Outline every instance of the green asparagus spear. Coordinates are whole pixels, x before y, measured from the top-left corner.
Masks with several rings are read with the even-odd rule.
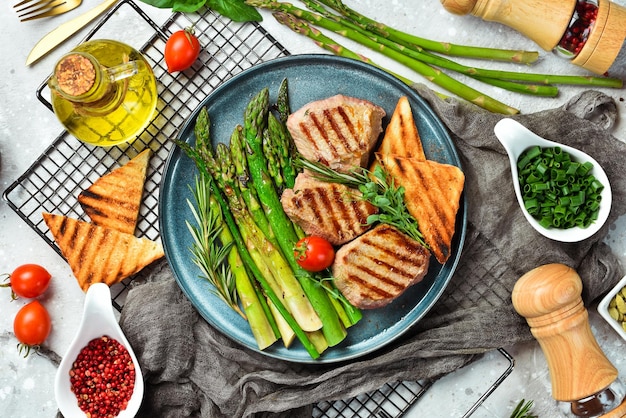
[[[213,195],[218,202],[222,211],[225,222],[231,232],[236,246],[243,261],[254,277],[261,285],[264,291],[275,307],[279,312],[281,317],[285,319],[300,341],[309,355],[314,359],[319,358],[319,353],[291,314],[285,307],[277,295],[269,285],[250,255],[228,205],[215,183],[204,161],[203,156],[205,153],[203,148],[197,149],[182,141],[176,141],[176,143],[195,163],[200,173],[206,175],[210,182]],[[196,121],[196,126],[204,124],[206,126],[198,127],[194,132],[208,133],[208,111],[203,118],[199,117]],[[206,147],[210,146],[210,140],[205,137],[201,139],[197,137],[196,145],[201,144]]]
[[[215,214],[216,220],[220,221],[220,230],[219,237],[221,244],[225,247],[230,248],[228,258],[228,262],[235,280],[235,284],[238,296],[248,321],[252,333],[257,343],[259,349],[262,350],[272,345],[277,339],[274,318],[269,311],[266,311],[262,302],[264,299],[260,298],[253,284],[250,279],[245,266],[236,247],[233,246],[234,242],[232,235],[226,225],[222,223],[222,217],[221,208],[212,195],[209,202],[211,209],[211,213]],[[209,193],[208,183],[205,182],[206,192]]]
[[[249,103],[244,114],[244,136],[248,151],[248,165],[252,179],[271,226],[275,233],[283,254],[302,285],[303,289],[323,323],[322,330],[330,346],[334,346],[343,340],[347,334],[325,291],[318,282],[314,280],[310,274],[299,266],[294,255],[293,248],[298,239],[292,223],[283,210],[280,200],[275,188],[266,172],[266,164],[262,150],[262,138],[263,132],[267,125],[267,117],[269,110],[269,90],[265,87]]]
[[[268,118],[268,126],[266,131],[268,136],[268,146],[272,147],[278,163],[278,168],[281,173],[285,188],[293,188],[297,174],[294,164],[293,156],[295,151],[292,139],[289,132],[286,127],[279,119],[275,117],[273,113],[269,113]]]
[[[238,125],[232,134],[229,146],[232,162],[235,168],[235,173],[236,183],[246,206],[250,212],[256,224],[275,247],[279,247],[276,239],[258,199],[254,187],[249,186],[251,181],[247,166],[245,147],[243,137],[243,129],[241,125]]]
[[[417,72],[428,80],[466,100],[493,112],[505,114],[517,114],[519,110],[511,107],[462,83],[439,70],[423,63],[401,54],[393,54],[397,61]],[[312,39],[320,46],[338,55],[360,60],[376,66],[398,78],[409,85],[416,84],[407,78],[391,72],[367,58],[353,52],[343,46],[338,44],[315,28],[311,27],[304,21],[288,13],[277,12],[272,15],[280,22],[286,25],[296,32],[304,35]]]
[[[319,0],[319,1],[366,28],[401,44],[410,45],[417,45],[425,49],[448,55],[494,60],[508,61],[518,63],[531,63],[537,61],[539,54],[535,51],[507,50],[459,45],[447,42],[434,41],[415,36],[395,29],[371,19],[346,6],[341,0]]]
[[[255,262],[259,268],[266,266],[269,274],[265,274],[266,279],[304,331],[314,331],[319,329],[323,326],[320,320],[303,291],[302,287],[279,249],[270,242],[258,227],[250,215],[241,196],[238,191],[233,174],[235,170],[231,158],[230,152],[225,144],[221,143],[216,146],[217,158],[209,158],[205,161],[217,184],[225,196],[242,235],[252,256],[256,256]]]
[[[289,116],[291,112],[290,107],[288,89],[288,79],[284,78],[279,87],[277,99],[277,107],[279,115],[279,119],[282,124],[286,124]]]
[[[195,181],[195,187],[192,191],[195,201],[195,206],[189,199],[187,202],[196,223],[194,226],[187,220],[186,225],[192,236],[193,243],[190,249],[193,255],[192,261],[200,269],[203,278],[213,285],[213,293],[245,319],[245,316],[238,304],[237,292],[235,290],[235,281],[230,271],[223,262],[227,257],[231,247],[227,245],[221,246],[217,245],[217,239],[222,228],[217,214],[209,203],[206,177],[198,176]]]
[[[267,163],[267,170],[269,175],[272,179],[277,190],[280,194],[284,189],[284,179],[282,174],[279,150],[277,150],[273,143],[273,139],[268,129],[265,129],[263,133],[262,149]]]
[[[317,11],[325,17],[334,21],[342,26],[335,26],[333,30],[343,27],[346,32],[356,31],[369,38],[376,43],[367,46],[373,49],[388,47],[413,58],[435,66],[455,71],[492,84],[496,84],[493,79],[506,81],[507,80],[526,82],[537,84],[504,84],[500,87],[507,89],[527,93],[548,96],[554,96],[557,92],[555,88],[547,85],[557,84],[583,85],[614,88],[621,88],[623,83],[621,79],[605,77],[547,74],[493,70],[476,67],[469,67],[435,54],[417,45],[405,46],[392,41],[377,33],[369,31],[347,19],[332,14],[328,12],[312,0],[302,0],[307,6]],[[360,38],[348,36],[358,42]],[[549,88],[544,91],[545,86]],[[374,48],[376,44],[380,45]]]

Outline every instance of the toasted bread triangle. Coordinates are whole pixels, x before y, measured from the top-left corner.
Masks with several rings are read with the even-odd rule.
[[[81,288],[86,291],[91,284],[102,282],[110,286],[136,273],[154,261],[164,256],[163,246],[159,243],[145,238],[138,238],[131,234],[123,233],[113,229],[103,227],[61,215],[43,213],[43,217],[62,253],[68,262]]]
[[[378,150],[379,153],[385,154],[389,154],[421,160],[426,160],[420,136],[418,132],[411,107],[407,96],[402,96],[398,101],[395,109],[389,124],[386,128],[384,137]]]
[[[389,123],[385,129],[385,133],[377,151],[378,153],[386,155],[394,155],[402,157],[414,158],[418,160],[426,160],[422,142],[416,125],[410,103],[406,96],[402,96],[398,101]],[[370,167],[370,171],[373,171],[378,162],[375,158]]]
[[[376,154],[380,162],[387,171],[395,180],[397,185],[405,187],[405,200],[408,211],[417,219],[419,229],[432,253],[441,264],[445,264],[451,253],[452,239],[455,232],[456,216],[460,206],[460,199],[464,187],[465,177],[462,171],[458,167],[429,160],[421,161],[415,159],[386,155]]]
[[[146,149],[122,166],[97,179],[91,186],[79,194],[78,201],[85,212],[94,224],[126,233],[133,234],[136,228],[141,203],[148,165],[151,153],[150,149]]]

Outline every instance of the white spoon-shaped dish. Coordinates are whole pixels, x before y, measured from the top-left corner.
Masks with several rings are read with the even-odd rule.
[[[141,404],[144,391],[144,384],[139,364],[133,350],[121,329],[114,314],[111,302],[111,295],[109,287],[103,283],[98,283],[90,286],[87,292],[84,304],[83,316],[78,330],[59,366],[55,378],[55,396],[60,412],[66,417],[80,417],[86,414],[79,408],[76,396],[71,390],[71,386],[69,373],[75,360],[82,349],[92,340],[106,335],[120,342],[128,351],[134,363],[135,373],[135,383],[132,396],[126,408],[118,414],[118,418],[131,418],[135,416]]]
[[[521,209],[528,222],[540,233],[550,239],[562,242],[578,242],[590,237],[598,231],[605,223],[609,215],[612,201],[612,194],[608,178],[598,162],[584,152],[566,145],[544,139],[514,120],[505,118],[498,122],[494,129],[495,134],[504,147],[509,158],[514,189]],[[527,149],[537,145],[543,148],[558,146],[565,152],[569,153],[575,160],[582,163],[588,161],[593,164],[592,174],[604,187],[601,193],[601,199],[598,219],[586,228],[574,227],[566,229],[546,228],[540,225],[538,221],[531,216],[525,208],[518,178],[517,162],[521,153]]]

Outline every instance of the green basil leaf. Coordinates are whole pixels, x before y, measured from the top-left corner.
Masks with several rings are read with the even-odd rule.
[[[172,9],[173,12],[186,12],[190,13],[198,10],[206,4],[206,0],[140,0],[143,2],[157,8],[166,9]]]
[[[245,4],[243,0],[208,0],[205,5],[220,14],[236,22],[257,21],[261,21],[262,17],[255,7]]]
[[[245,4],[244,0],[140,0],[143,2],[157,8],[166,9],[170,8],[173,12],[192,13],[197,11],[205,5],[219,14],[232,20],[238,22],[257,21],[261,21],[262,17],[255,7]]]
[[[192,13],[200,9],[206,4],[206,0],[170,0],[172,3],[172,12]]]

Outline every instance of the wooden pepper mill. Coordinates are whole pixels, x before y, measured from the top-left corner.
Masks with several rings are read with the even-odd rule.
[[[531,39],[545,50],[551,51],[561,45],[573,34],[581,37],[574,41],[578,46],[568,54],[573,63],[598,74],[611,73],[624,73],[623,62],[626,51],[621,51],[626,37],[626,9],[608,0],[440,0],[446,11],[456,14],[471,14],[489,21],[494,21],[507,25]],[[584,31],[577,26],[586,19],[582,14],[581,8],[594,12]]]
[[[606,357],[592,334],[588,319],[588,313],[581,298],[582,282],[575,270],[562,264],[547,264],[532,270],[521,277],[516,284],[512,293],[513,306],[519,314],[525,317],[533,335],[538,341],[546,358],[550,373],[552,388],[552,395],[555,400],[563,402],[560,406],[572,416],[579,417],[600,417],[609,418],[626,417],[626,400],[624,400],[624,386],[618,378],[618,372]]]

